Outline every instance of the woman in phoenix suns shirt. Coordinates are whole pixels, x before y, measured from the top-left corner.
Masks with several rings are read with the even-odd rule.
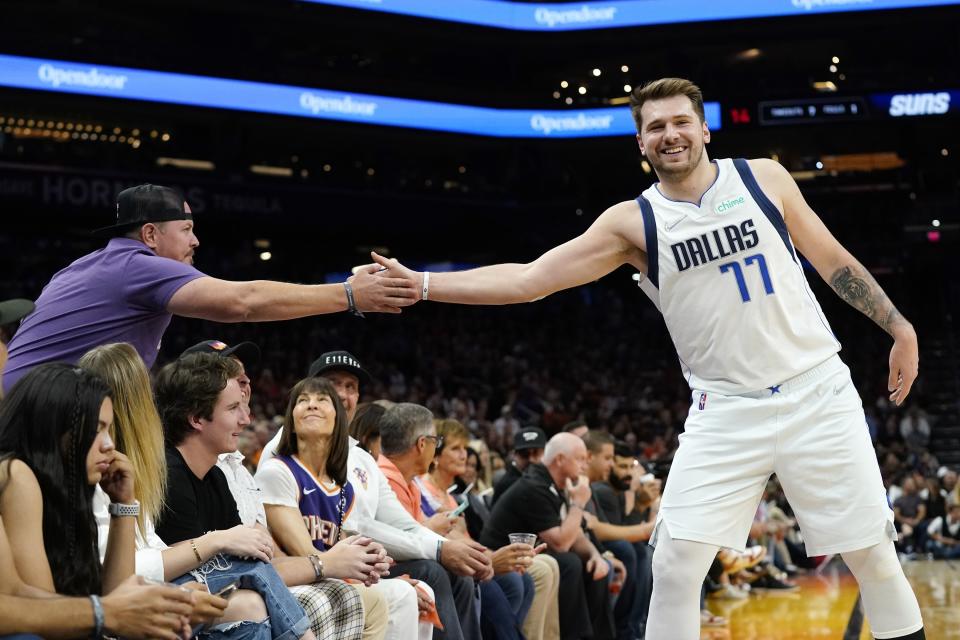
[[[286,412],[284,430],[275,457],[263,463],[255,477],[262,491],[269,529],[282,549],[288,554],[314,557],[327,578],[347,578],[353,576],[340,571],[339,552],[349,545],[367,546],[365,558],[369,577],[356,586],[363,596],[367,586],[382,590],[389,608],[388,627],[381,629],[364,629],[364,638],[417,638],[420,634],[417,591],[408,583],[400,580],[379,581],[388,558],[381,545],[361,536],[344,536],[342,528],[354,505],[356,493],[346,476],[349,446],[346,413],[332,384],[324,378],[314,377],[300,381],[291,392]]]

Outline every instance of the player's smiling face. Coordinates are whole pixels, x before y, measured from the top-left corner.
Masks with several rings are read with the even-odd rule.
[[[705,123],[701,121],[688,97],[681,95],[666,98],[646,101],[641,108],[642,130],[637,136],[641,152],[646,156],[661,180],[666,179],[679,180],[691,174],[699,163],[706,160],[704,152],[705,146],[710,140],[710,133]]]

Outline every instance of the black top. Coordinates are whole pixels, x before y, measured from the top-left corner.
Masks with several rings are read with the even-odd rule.
[[[156,534],[168,545],[199,537],[210,531],[228,529],[241,524],[237,506],[222,470],[216,466],[212,467],[203,479],[198,478],[190,469],[178,450],[169,446],[166,450],[168,470],[168,488],[165,507],[156,524]]]
[[[478,542],[494,550],[509,543],[508,533],[532,533],[537,534],[561,525],[566,513],[566,502],[562,490],[555,484],[546,467],[541,464],[531,464],[522,475],[496,502]]]
[[[507,465],[503,474],[499,480],[495,483],[492,501],[495,504],[500,497],[502,497],[513,484],[522,477],[522,473],[512,461],[511,464]]]
[[[594,500],[599,504],[600,510],[605,514],[606,522],[617,525],[624,525],[624,498],[622,494],[617,492],[609,482],[596,482],[591,484],[591,487]]]

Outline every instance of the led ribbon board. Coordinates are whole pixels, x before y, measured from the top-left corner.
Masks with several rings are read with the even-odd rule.
[[[628,107],[575,110],[531,110],[501,109],[423,101],[291,86],[13,56],[0,55],[0,86],[25,89],[253,112],[497,137],[528,138],[576,138],[635,134],[635,127]],[[708,126],[715,130],[720,128],[720,105],[716,102],[704,104]]]
[[[956,114],[960,109],[960,90],[939,90],[937,91],[927,91],[873,94],[870,99],[877,113],[881,115],[899,118],[905,117],[932,116],[949,114]]]
[[[308,2],[514,30],[531,31],[566,31],[641,26],[661,24],[771,17],[798,16],[823,13],[912,8],[960,4],[955,0],[619,0],[608,2],[592,0],[587,2],[537,5],[499,0],[301,0]]]

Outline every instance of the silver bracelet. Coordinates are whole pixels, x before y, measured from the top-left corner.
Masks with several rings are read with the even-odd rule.
[[[313,566],[315,574],[315,581],[323,579],[325,575],[323,563],[318,554],[312,554],[308,556],[308,558]]]
[[[105,618],[104,613],[100,599],[97,595],[90,595],[89,598],[92,605],[94,620],[94,629],[90,637],[96,639],[102,638]]]
[[[424,274],[422,288],[422,300],[426,302],[429,298],[429,280],[430,272],[425,271]]]

